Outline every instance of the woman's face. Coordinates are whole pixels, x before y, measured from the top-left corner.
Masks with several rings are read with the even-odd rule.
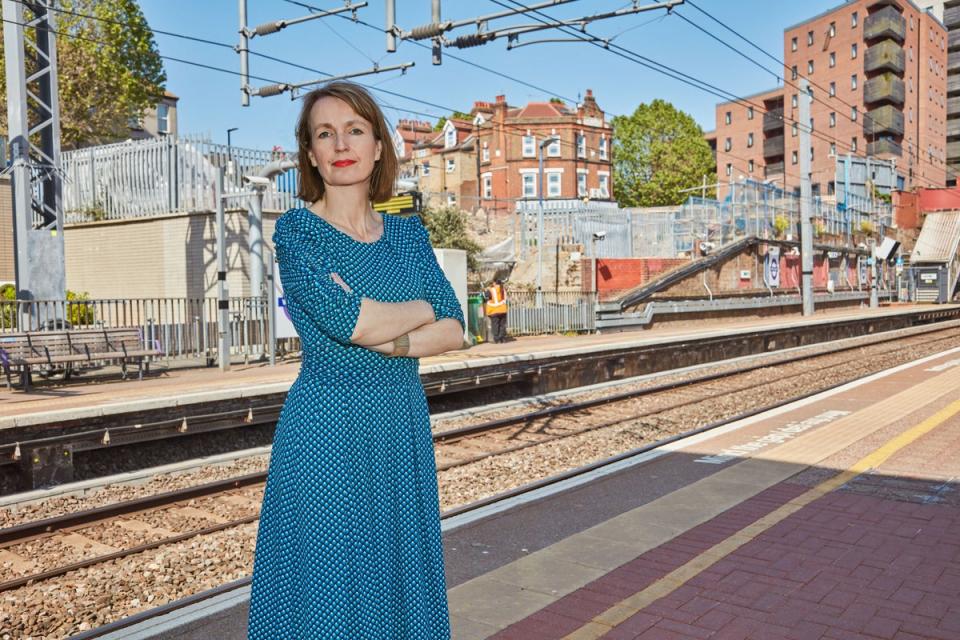
[[[350,105],[340,99],[328,96],[320,99],[312,107],[309,118],[311,136],[309,154],[311,164],[317,168],[326,187],[339,187],[360,184],[368,184],[376,162],[380,157],[382,145],[374,136],[372,124],[356,113]]]

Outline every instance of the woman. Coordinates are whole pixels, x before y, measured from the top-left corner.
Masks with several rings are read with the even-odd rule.
[[[257,543],[249,619],[250,639],[448,639],[449,629],[440,536],[437,485],[427,405],[418,373],[418,358],[462,347],[464,326],[460,305],[437,263],[426,231],[417,219],[380,215],[370,204],[391,197],[398,163],[381,110],[362,87],[335,81],[305,96],[297,128],[302,200],[311,206],[286,212],[277,222],[273,236],[286,305],[303,344],[301,372],[289,392],[276,430]]]

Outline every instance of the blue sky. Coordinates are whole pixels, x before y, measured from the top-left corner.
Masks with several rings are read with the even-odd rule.
[[[531,84],[534,88],[445,57],[443,65],[433,67],[429,50],[401,41],[396,53],[386,54],[383,33],[333,16],[291,26],[280,33],[251,39],[250,50],[331,74],[341,74],[370,68],[377,61],[382,67],[409,61],[417,64],[403,76],[396,72],[360,78],[362,83],[431,104],[374,91],[392,124],[401,118],[434,119],[454,109],[469,111],[474,100],[491,100],[504,93],[512,106],[556,96],[575,102],[589,87],[608,116],[631,113],[639,104],[661,97],[691,114],[705,130],[714,129],[714,106],[721,99],[585,43],[539,44],[507,51],[505,39],[470,49],[444,51]],[[297,105],[286,95],[267,98],[252,97],[250,107],[240,107],[239,77],[165,60],[168,90],[179,96],[179,133],[208,135],[216,142],[226,142],[226,129],[237,127],[231,138],[235,146],[264,149],[277,145],[292,149]],[[599,37],[617,36],[612,42],[743,97],[777,85],[774,77],[675,16],[658,10],[596,23],[587,29]],[[839,4],[838,0],[696,0],[698,5],[781,59],[783,29]],[[140,0],[150,27],[232,44],[238,43],[237,0]],[[157,34],[156,39],[160,54],[239,71],[239,56],[231,50]],[[282,0],[248,0],[250,26],[273,20],[303,16],[309,11]],[[272,80],[295,83],[314,79],[318,74],[252,56],[250,73]],[[629,0],[580,0],[548,11],[555,18],[571,18],[631,6]],[[491,0],[443,0],[443,19],[459,20],[504,10]],[[676,10],[773,69],[776,64],[689,6],[679,6]],[[397,24],[406,30],[430,21],[430,0],[397,0]],[[382,28],[384,17],[383,0],[372,0],[358,12],[358,18]],[[490,23],[494,27],[533,22],[520,16]],[[304,0],[326,10],[344,5],[335,0]],[[472,27],[453,31],[453,36],[469,33]]]

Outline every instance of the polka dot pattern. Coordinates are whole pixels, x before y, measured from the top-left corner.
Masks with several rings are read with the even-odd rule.
[[[258,533],[249,618],[249,639],[355,640],[445,640],[450,637],[440,534],[436,475],[427,404],[414,358],[390,358],[350,343],[363,296],[387,302],[426,299],[433,305],[436,318],[454,318],[464,325],[460,306],[434,255],[426,232],[419,220],[384,216],[384,233],[378,241],[359,243],[306,209],[293,209],[277,220],[274,240],[286,305],[304,346],[300,374],[288,393],[277,427]],[[335,271],[353,290],[347,293],[329,277]]]

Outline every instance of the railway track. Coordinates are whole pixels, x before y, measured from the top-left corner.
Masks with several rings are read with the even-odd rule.
[[[554,406],[523,413],[515,412],[435,432],[444,519],[456,516],[515,495],[575,476],[658,447],[869,375],[920,353],[931,353],[960,345],[960,327],[921,330],[914,328],[910,336],[875,336],[872,343],[830,348],[816,347],[818,352],[775,357],[756,364],[636,388],[584,394]],[[256,522],[265,471],[214,483],[28,523],[0,531],[0,592],[15,594],[57,580],[80,569],[93,572],[99,565],[137,561],[133,556],[234,529],[252,550],[254,528],[242,528]],[[566,441],[604,438],[604,432],[657,420],[668,426],[650,430],[645,442],[583,463],[571,457],[565,467],[529,477],[478,497],[464,494],[457,500],[444,495],[445,484],[454,485],[450,473],[473,478],[473,485],[489,471],[483,464],[513,455],[536,456],[538,444],[546,449]],[[669,419],[670,414],[688,412],[699,403],[713,404],[711,421],[696,417],[694,425]],[[803,389],[803,393],[780,394],[769,387],[776,383]],[[737,399],[738,394],[750,393],[762,400],[750,406]],[[35,562],[45,550],[67,549],[67,553],[50,553],[48,562]],[[763,377],[775,366],[777,380]],[[854,361],[858,365],[844,373],[843,369]],[[71,633],[84,628],[72,625]],[[97,625],[110,621],[97,618]]]

